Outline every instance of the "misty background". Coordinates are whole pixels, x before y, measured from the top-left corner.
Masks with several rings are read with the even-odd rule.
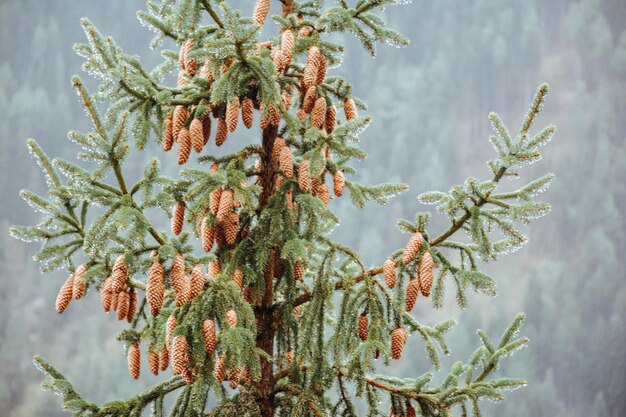
[[[530,345],[503,362],[500,374],[528,379],[529,385],[508,395],[509,400],[486,407],[485,416],[623,416],[626,401],[626,291],[623,254],[626,249],[623,217],[626,207],[626,4],[623,0],[437,0],[414,0],[411,5],[390,7],[384,12],[390,25],[411,39],[411,45],[403,50],[381,45],[376,59],[371,59],[350,34],[343,35],[347,46],[343,65],[330,71],[344,75],[354,86],[353,93],[367,103],[374,122],[360,139],[370,158],[358,164],[355,180],[362,183],[406,182],[411,188],[385,206],[371,205],[360,211],[343,198],[330,203],[342,220],[333,237],[357,249],[370,266],[381,264],[390,252],[403,246],[407,238],[395,228],[395,221],[432,208],[420,205],[415,196],[426,190],[447,190],[472,175],[482,180],[491,177],[485,162],[494,155],[487,138],[491,131],[488,112],[498,111],[513,132],[519,127],[537,86],[545,80],[552,88],[535,130],[552,122],[559,127],[555,138],[544,150],[544,160],[522,170],[522,178],[506,187],[521,185],[551,170],[558,176],[551,189],[540,197],[554,206],[551,214],[525,229],[531,241],[525,248],[484,267],[496,280],[500,292],[497,297],[471,296],[465,311],[456,306],[452,285],[448,285],[444,309],[437,311],[422,298],[413,311],[418,320],[430,326],[450,316],[459,322],[449,338],[452,352],[439,374],[457,359],[465,360],[480,342],[474,330],[481,327],[496,338],[518,311],[526,311],[528,319],[520,334],[530,337]],[[32,224],[39,218],[17,195],[21,188],[46,193],[44,178],[28,154],[24,140],[33,136],[50,156],[74,159],[77,148],[66,139],[67,130],[87,131],[89,124],[70,84],[71,74],[80,74],[93,91],[94,81],[80,70],[81,59],[72,52],[72,43],[85,41],[78,19],[87,15],[105,35],[112,35],[126,52],[139,54],[148,68],[159,62],[159,53],[147,48],[153,34],[139,24],[134,13],[145,6],[143,0],[0,0],[0,303],[0,416],[13,417],[65,415],[57,398],[39,388],[44,378],[31,364],[34,353],[42,354],[70,379],[85,399],[98,403],[132,396],[158,381],[145,370],[139,382],[129,379],[122,345],[114,339],[124,326],[101,311],[97,291],[72,304],[61,317],[54,311],[54,300],[66,273],[40,274],[32,257],[38,246],[13,240],[8,234],[10,224]],[[416,376],[430,369],[422,344],[412,336],[404,358],[387,371],[398,376]],[[429,229],[432,235],[444,230],[449,222],[437,213]],[[167,173],[177,172],[174,160],[159,154]],[[251,14],[253,1],[233,1]],[[136,168],[139,173],[148,155],[140,154]]]

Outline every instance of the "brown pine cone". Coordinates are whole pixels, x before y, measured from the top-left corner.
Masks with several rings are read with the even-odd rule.
[[[321,58],[321,54],[320,50],[316,46],[312,46],[309,50],[305,67],[302,76],[302,83],[303,87],[308,88],[316,83],[318,75],[318,71],[320,63]]]
[[[333,178],[334,193],[337,197],[341,197],[343,195],[345,184],[345,177],[342,171],[338,170],[334,173]]]
[[[233,211],[234,207],[234,192],[231,188],[227,188],[222,191],[220,198],[219,206],[216,215],[218,222],[223,222],[226,218],[228,214]]]
[[[366,341],[368,337],[369,327],[369,321],[368,317],[366,313],[362,313],[359,317],[358,320],[358,333],[359,337],[362,341]]]
[[[352,98],[347,98],[344,102],[344,110],[345,116],[347,120],[352,120],[358,118],[358,113],[355,102]]]
[[[186,263],[184,258],[181,254],[177,254],[172,262],[171,273],[171,278],[172,286],[177,293],[183,291],[184,282],[186,271]]]
[[[327,73],[328,66],[328,62],[326,57],[322,54],[320,54],[320,56],[317,74],[316,79],[316,84],[320,85],[321,84],[325,81]]]
[[[180,130],[183,128],[186,121],[189,115],[189,112],[186,106],[181,105],[177,105],[174,110],[172,118],[173,122],[172,127],[172,134],[174,140],[178,141],[179,135]]]
[[[321,199],[326,206],[330,205],[329,204],[330,198],[330,193],[329,188],[327,184],[324,183],[320,185],[320,187],[319,192],[317,196]]]
[[[122,290],[117,296],[117,317],[119,321],[126,319],[128,315],[130,304],[130,296],[128,292]]]
[[[137,311],[138,301],[138,297],[137,293],[133,288],[129,293],[129,304],[128,311],[126,317],[128,323],[131,323]]]
[[[217,188],[211,192],[211,196],[209,205],[209,209],[212,215],[217,215],[221,198],[221,196],[223,189],[221,188]]]
[[[203,130],[203,122],[195,117],[191,123],[189,129],[190,136],[193,149],[198,153],[202,150],[206,142],[205,137]]]
[[[210,278],[216,278],[221,272],[221,266],[220,261],[217,259],[209,263],[208,272],[209,279]]]
[[[324,125],[327,132],[327,133],[331,133],[333,132],[336,125],[336,120],[337,110],[336,106],[332,105],[326,109],[325,121]]]
[[[418,231],[419,232],[414,233],[409,240],[403,253],[403,264],[406,265],[413,261],[419,252],[423,242],[422,234]]]
[[[58,313],[62,313],[67,307],[72,299],[73,295],[73,288],[75,275],[71,274],[64,283],[61,288],[57,296],[55,306]]]
[[[302,280],[306,272],[306,268],[303,262],[296,262],[294,266],[294,276],[296,280]]]
[[[229,378],[229,385],[231,389],[235,389],[239,386],[241,377],[241,372],[238,368],[233,370],[229,371],[228,380]]]
[[[206,145],[208,142],[210,138],[211,130],[211,119],[209,115],[207,115],[201,120],[202,124],[203,134],[204,145]]]
[[[117,257],[113,267],[111,286],[113,293],[118,293],[124,290],[126,286],[126,280],[128,272],[128,267],[127,267],[124,255],[121,255]]]
[[[162,306],[164,298],[164,291],[165,291],[163,279],[164,279],[164,267],[156,258],[148,272],[148,278],[146,286],[146,294],[147,302],[150,308],[151,314],[154,316],[158,315]]]
[[[190,289],[190,298],[193,299],[198,296],[203,292],[205,283],[204,272],[201,264],[198,264],[193,268],[191,276]]]
[[[205,218],[202,223],[201,227],[201,231],[202,247],[205,252],[209,252],[212,248],[214,243],[216,230],[216,226],[210,226],[212,227],[207,226],[207,219]]]
[[[177,307],[181,307],[187,303],[191,298],[190,296],[191,292],[191,282],[188,276],[183,275],[180,282],[180,291],[176,291],[175,302]]]
[[[310,86],[306,91],[303,100],[302,104],[302,108],[306,114],[311,113],[316,103],[317,97],[317,91],[315,86]]]
[[[171,346],[171,337],[177,325],[177,321],[175,315],[171,313],[166,322],[165,333],[165,338],[166,348],[169,350]]]
[[[421,294],[427,297],[430,295],[434,277],[433,274],[434,262],[432,256],[427,250],[422,256],[418,269],[419,282]]]
[[[409,282],[406,288],[406,311],[409,312],[413,310],[419,294],[420,288],[419,280],[414,278],[409,281]]]
[[[180,234],[182,230],[184,222],[185,210],[186,206],[184,202],[179,201],[173,206],[172,211],[171,224],[171,228],[172,232],[176,235]]]
[[[298,36],[299,37],[308,37],[312,34],[313,30],[313,28],[309,26],[303,26],[299,29]]]
[[[181,68],[185,69],[185,65],[187,60],[187,54],[192,50],[193,46],[193,41],[189,40],[184,40],[181,44],[179,52],[179,59],[178,57],[179,63]]]
[[[160,352],[159,359],[159,367],[160,371],[164,371],[168,369],[169,365],[169,351],[167,347]]]
[[[211,67],[211,62],[208,58],[203,64],[201,68],[200,69],[200,77],[206,79],[211,82],[213,82],[215,78],[214,77],[213,71]]]
[[[202,332],[205,345],[206,352],[211,356],[214,354],[215,348],[217,342],[216,335],[215,324],[212,319],[206,319],[203,323]]]
[[[188,85],[189,83],[189,81],[187,72],[183,70],[179,70],[177,78],[177,85],[178,87],[182,87]]]
[[[233,327],[237,327],[238,321],[238,317],[236,311],[231,309],[232,310],[227,311],[226,316],[226,320],[232,328]]]
[[[279,137],[277,137],[274,141],[272,149],[271,160],[276,162],[276,166],[278,166],[278,162],[280,158],[280,153],[285,146],[286,146],[286,142],[283,138]]]
[[[232,276],[232,280],[233,280],[240,290],[243,290],[243,274],[242,272],[238,267],[234,272]]]
[[[273,104],[270,104],[270,106],[268,110],[268,115],[270,124],[276,126],[280,125],[279,124],[281,119],[281,115],[278,108]]]
[[[309,192],[311,187],[311,181],[309,167],[309,162],[305,159],[301,159],[301,160],[298,166],[298,186],[302,192]]]
[[[311,114],[311,124],[317,128],[321,129],[324,124],[326,116],[326,99],[323,97],[319,97],[315,102]]]
[[[173,129],[173,120],[171,115],[166,118],[165,125],[163,141],[163,147],[164,151],[168,151],[171,150],[174,142]]]
[[[391,332],[391,344],[392,358],[397,360],[401,358],[403,351],[408,339],[408,334],[404,328],[400,327],[395,329]]]
[[[285,29],[281,36],[281,50],[286,57],[291,61],[293,54],[293,49],[295,45],[295,35],[291,29]]]
[[[137,380],[140,375],[140,367],[141,361],[140,359],[141,355],[139,347],[137,343],[133,341],[128,348],[127,355],[127,360],[128,368],[131,378]]]
[[[269,13],[270,5],[270,0],[257,0],[253,14],[253,19],[259,26],[263,25],[263,24]]]
[[[249,98],[247,97],[243,99],[241,107],[241,113],[243,122],[246,128],[250,129],[253,125],[254,111],[254,102]]]
[[[191,139],[188,128],[184,127],[180,129],[178,137],[178,164],[180,165],[185,164],[189,160],[191,149]]]
[[[239,229],[239,216],[232,210],[227,216],[224,225],[224,233],[226,240],[227,244],[231,245],[235,243]]]
[[[111,287],[111,277],[107,277],[103,283],[100,290],[100,296],[101,304],[105,312],[111,311],[111,304],[113,293]]]
[[[395,263],[391,259],[387,259],[383,265],[383,273],[385,282],[388,288],[394,288],[396,279],[395,267]]]
[[[226,110],[226,119],[227,127],[229,132],[233,132],[237,129],[239,114],[240,102],[238,97],[234,97],[227,101]]]
[[[214,371],[214,375],[218,383],[222,383],[225,379],[225,372],[226,374],[225,366],[225,362],[222,356],[218,358],[215,364]]]
[[[172,367],[174,375],[183,375],[187,369],[189,362],[189,354],[188,350],[189,348],[187,340],[185,336],[175,336],[172,342]]]
[[[307,113],[303,110],[305,109],[301,108],[297,111],[296,116],[300,121],[304,123],[306,121]]]
[[[289,178],[293,178],[293,164],[294,164],[292,152],[288,146],[284,146],[280,151],[279,162],[279,166],[281,171],[285,177]]]
[[[160,360],[159,353],[154,350],[154,344],[151,344],[151,347],[149,348],[148,355],[148,363],[152,374],[154,375],[158,375],[159,371],[160,364]]]
[[[77,300],[81,298],[85,295],[86,289],[86,282],[82,279],[82,275],[86,269],[81,272],[81,267],[84,267],[84,264],[77,268],[74,274],[73,286],[72,291],[73,298]]]
[[[322,188],[322,183],[323,185],[321,178],[313,178],[311,184],[311,188],[314,196],[319,196],[320,193]]]
[[[216,145],[219,146],[223,145],[226,142],[228,134],[228,127],[225,119],[223,118],[219,118],[218,121],[216,135]]]

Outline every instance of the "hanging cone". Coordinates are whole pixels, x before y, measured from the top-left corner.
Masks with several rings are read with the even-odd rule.
[[[414,307],[418,297],[420,289],[420,284],[418,279],[413,278],[409,282],[406,289],[406,311],[408,312],[412,311]]]
[[[320,50],[316,46],[312,46],[309,50],[305,67],[302,76],[302,84],[305,88],[309,88],[310,86],[314,85],[317,80],[318,75],[318,71],[321,58],[321,54]]]
[[[224,359],[221,357],[216,360],[213,374],[218,382],[219,383],[223,382],[225,379],[225,363]]]
[[[148,362],[150,369],[151,373],[154,375],[158,375],[159,371],[160,363],[160,358],[158,353],[154,349],[154,344],[152,343],[150,349],[149,347],[148,356]]]
[[[137,311],[138,301],[138,297],[137,293],[133,288],[129,293],[129,304],[128,311],[126,317],[128,323],[131,323]]]
[[[241,372],[239,369],[235,369],[230,371],[228,377],[229,381],[229,385],[231,389],[236,389],[239,385],[240,384]]]
[[[216,145],[219,146],[223,145],[226,142],[228,133],[228,127],[225,119],[219,117],[218,121],[216,135]]]
[[[73,281],[73,287],[72,292],[73,298],[77,300],[81,298],[85,295],[86,290],[86,286],[85,281],[81,278],[83,277],[79,276],[75,273],[75,277]]]
[[[214,353],[216,344],[217,341],[216,336],[215,324],[212,319],[206,319],[203,323],[202,332],[205,345],[205,350],[211,357]]]
[[[228,214],[224,224],[224,233],[227,244],[231,245],[235,243],[237,236],[239,228],[239,219],[238,214],[232,211]]]
[[[217,215],[219,207],[222,192],[222,188],[217,188],[211,192],[211,195],[209,207],[211,214],[216,215]]]
[[[302,107],[297,111],[296,116],[301,122],[305,122],[306,120],[307,114]]]
[[[214,243],[216,230],[215,226],[210,226],[212,227],[207,226],[208,219],[205,218],[202,223],[201,227],[201,231],[202,247],[205,252],[209,252],[212,248]]]
[[[243,291],[243,275],[242,271],[238,268],[234,271],[232,278],[232,279],[241,291],[242,289]]]
[[[358,320],[358,333],[359,337],[362,341],[366,341],[368,337],[369,327],[369,321],[368,317],[366,313],[362,313],[359,317]]]
[[[358,118],[358,113],[355,102],[352,98],[347,98],[344,102],[344,110],[345,116],[347,120],[352,120]]]
[[[194,118],[191,123],[189,130],[191,141],[192,146],[194,150],[198,153],[203,149],[205,143],[205,137],[203,131],[203,124],[201,120]]]
[[[201,264],[198,264],[193,268],[191,276],[190,289],[190,298],[193,299],[198,296],[203,292],[205,280],[204,276],[204,272]]]
[[[294,268],[294,276],[296,280],[302,280],[306,272],[306,268],[303,262],[296,262]]]
[[[111,311],[111,304],[113,293],[111,287],[111,277],[107,277],[101,287],[100,292],[100,296],[101,304],[105,312]]]
[[[404,328],[400,327],[395,329],[391,332],[391,344],[392,358],[396,360],[401,358],[404,348],[408,339],[408,334]]]
[[[191,140],[190,135],[188,129],[183,127],[180,130],[178,137],[178,164],[180,165],[185,164],[189,160],[191,149]]]
[[[177,293],[183,291],[184,283],[186,271],[186,263],[184,258],[181,254],[177,254],[172,262],[171,273],[171,278],[172,286]]]
[[[423,238],[421,232],[415,232],[411,237],[407,243],[406,247],[403,253],[403,264],[406,265],[413,261],[419,252],[423,242]]]
[[[126,266],[125,259],[124,255],[120,255],[116,260],[113,266],[112,279],[112,283],[111,288],[114,293],[118,293],[121,291],[123,291],[126,285],[126,280],[128,272],[128,267]]]
[[[299,189],[303,192],[309,192],[311,187],[311,181],[309,167],[309,162],[305,159],[301,159],[298,168],[298,183]]]
[[[73,294],[73,288],[75,275],[71,274],[64,283],[61,288],[57,296],[55,306],[58,313],[62,313],[67,307],[71,301]]]
[[[184,40],[181,44],[179,52],[179,56],[178,58],[180,67],[185,70],[185,67],[187,59],[187,54],[191,51],[193,47],[193,43],[192,41],[188,39],[189,40]]]
[[[203,135],[204,145],[206,145],[207,144],[210,138],[211,130],[211,119],[209,115],[208,114],[201,120],[202,124]]]
[[[319,61],[317,74],[316,79],[316,84],[320,85],[321,84],[325,81],[327,73],[328,66],[328,62],[326,57],[322,54],[320,54],[320,58]]]
[[[250,129],[253,125],[254,109],[254,102],[249,98],[247,97],[242,100],[241,113],[243,122],[246,128]]]
[[[311,112],[311,124],[317,128],[321,129],[324,124],[326,116],[326,99],[323,97],[318,97],[315,102],[313,108]]]
[[[232,328],[233,327],[237,327],[238,321],[238,317],[236,311],[231,309],[226,314],[226,320]]]
[[[386,284],[388,288],[394,288],[395,286],[396,275],[395,270],[395,263],[390,259],[388,259],[384,262],[383,267],[383,273],[385,281]]]
[[[175,302],[177,307],[181,307],[186,304],[190,300],[191,288],[191,281],[186,275],[182,275],[180,282],[180,291],[176,291]]]
[[[141,355],[139,347],[137,343],[133,341],[130,345],[127,352],[127,361],[129,373],[131,377],[136,380],[140,377],[140,365],[141,361],[140,359]]]
[[[213,71],[211,67],[211,62],[208,58],[203,64],[201,68],[200,69],[200,77],[206,79],[210,82],[212,83],[214,80],[214,76]]]
[[[166,118],[165,125],[163,140],[163,148],[165,152],[171,150],[174,142],[173,129],[173,120],[171,115]]]
[[[278,126],[280,122],[281,118],[281,116],[277,107],[272,104],[271,103],[268,109],[268,113],[269,121],[271,125]]]
[[[325,119],[325,124],[324,122],[325,129],[329,134],[333,132],[335,127],[336,123],[337,108],[333,105],[329,107],[328,107],[326,112]]]
[[[278,162],[280,158],[280,153],[282,150],[286,145],[286,143],[284,139],[280,137],[277,137],[274,142],[272,149],[271,159],[276,162],[276,166],[278,166]]]
[[[169,352],[168,348],[161,350],[159,357],[159,367],[160,371],[164,371],[168,369],[169,365]]]
[[[281,36],[281,50],[286,57],[291,61],[293,54],[293,49],[295,45],[295,35],[291,29],[285,29]]]
[[[333,177],[333,187],[334,193],[337,197],[341,197],[343,195],[345,184],[345,177],[342,171],[337,170],[334,174]]]
[[[172,369],[174,375],[183,375],[187,369],[189,361],[189,355],[188,350],[189,348],[187,340],[185,336],[175,336],[172,342]]]
[[[329,204],[330,198],[330,192],[327,184],[324,183],[320,185],[320,187],[319,192],[317,196],[321,199],[326,206],[330,205]]]
[[[179,70],[177,78],[177,85],[178,87],[182,87],[188,85],[189,83],[188,74],[183,70]]]
[[[171,228],[172,232],[176,235],[180,234],[182,230],[184,222],[185,210],[186,207],[184,202],[179,201],[174,205],[172,209]]]
[[[222,191],[220,198],[219,207],[216,215],[218,222],[223,222],[226,218],[228,214],[233,211],[234,207],[234,192],[231,188],[227,188]]]
[[[154,316],[158,315],[162,306],[164,297],[164,267],[156,258],[148,272],[148,278],[146,286],[146,294],[147,302],[150,308],[151,314]]]
[[[259,26],[263,25],[263,24],[269,13],[270,5],[270,0],[257,0],[253,14],[253,19]]]
[[[311,113],[316,103],[317,97],[317,91],[315,87],[316,86],[310,86],[306,91],[306,92],[303,99],[302,108],[306,114],[307,114]]]
[[[130,296],[128,292],[123,291],[118,294],[116,307],[117,311],[117,317],[119,321],[126,319],[128,315],[130,304]]]
[[[291,151],[288,146],[284,146],[280,151],[279,160],[279,165],[280,169],[285,177],[289,178],[293,178],[293,156]]]
[[[229,132],[233,132],[236,130],[238,123],[240,102],[238,97],[233,97],[227,102],[226,111],[226,119],[227,127]]]
[[[420,288],[421,293],[427,298],[430,294],[434,278],[433,274],[434,262],[432,256],[427,250],[422,256],[418,269],[418,272]]]
[[[213,261],[209,263],[208,274],[209,278],[216,278],[221,272],[221,266],[220,261],[216,259],[216,260]]]
[[[171,346],[171,337],[177,325],[177,321],[175,316],[172,312],[168,318],[166,322],[165,333],[165,340],[166,348],[169,350]]]
[[[182,105],[177,105],[174,110],[172,118],[173,122],[172,127],[172,136],[174,140],[178,140],[180,130],[183,128],[186,121],[189,115],[188,108]]]
[[[311,184],[311,189],[313,193],[315,196],[319,196],[320,193],[322,188],[322,184],[323,184],[320,178],[313,178]]]

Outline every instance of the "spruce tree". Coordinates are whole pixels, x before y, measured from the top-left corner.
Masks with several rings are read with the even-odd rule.
[[[69,272],[55,303],[59,314],[90,292],[98,292],[104,312],[130,324],[117,338],[125,345],[130,376],[136,380],[144,372],[167,375],[163,382],[133,397],[96,406],[80,396],[67,379],[41,356],[35,356],[36,365],[51,378],[44,385],[63,397],[64,407],[80,416],[140,416],[146,409],[156,416],[288,416],[356,416],[360,406],[369,415],[428,416],[480,414],[480,399],[502,399],[506,390],[526,384],[524,380],[494,376],[501,359],[525,345],[528,339],[516,337],[525,317],[520,313],[497,340],[478,330],[480,344],[466,362],[456,362],[439,383],[432,372],[403,379],[378,373],[408,350],[423,347],[434,370],[441,368],[440,355],[450,352],[445,337],[455,324],[452,319],[429,327],[410,314],[415,304],[431,297],[434,308],[442,307],[445,285],[454,289],[458,305],[466,307],[468,290],[495,296],[495,281],[479,267],[523,246],[527,239],[517,226],[547,214],[551,206],[534,198],[553,181],[550,173],[513,190],[499,190],[502,178],[518,178],[520,167],[542,159],[539,149],[554,135],[554,125],[530,134],[549,87],[541,84],[516,135],[512,135],[496,113],[489,114],[495,133],[489,137],[497,155],[487,163],[492,175],[487,181],[471,177],[446,192],[433,191],[419,195],[420,202],[433,205],[452,222],[447,230],[434,232],[429,228],[430,212],[418,212],[413,220],[398,220],[399,229],[408,234],[406,248],[390,249],[376,267],[368,267],[358,254],[329,236],[340,220],[332,213],[333,200],[347,194],[358,208],[373,200],[381,204],[408,187],[401,184],[361,185],[350,161],[366,158],[357,141],[370,120],[348,81],[331,73],[341,62],[343,48],[332,34],[350,31],[373,56],[379,42],[402,46],[409,41],[385,25],[379,11],[402,0],[360,0],[353,6],[342,0],[332,7],[322,2],[275,1],[281,12],[270,17],[270,0],[260,0],[242,12],[219,0],[149,0],[137,18],[157,34],[151,46],[176,45],[176,50],[163,49],[163,62],[152,70],[145,69],[138,57],[125,54],[112,38],[103,36],[87,18],[82,21],[88,42],[74,47],[85,60],[84,69],[100,80],[98,91],[92,95],[77,75],[71,81],[94,126],[87,134],[71,130],[68,137],[83,149],[77,155],[85,164],[50,158],[31,138],[27,146],[46,175],[50,195],[42,197],[24,189],[20,195],[44,216],[38,225],[11,228],[14,237],[44,242],[36,257],[43,272],[64,268]],[[147,162],[142,177],[132,184],[125,175],[140,153],[152,152],[154,139],[162,149]],[[229,140],[240,142],[234,152],[225,153],[218,150],[236,130],[249,132]],[[182,166],[176,179],[161,174],[161,157],[167,166]],[[217,399],[217,407],[207,407],[210,395]],[[167,217],[171,227],[161,231]]]

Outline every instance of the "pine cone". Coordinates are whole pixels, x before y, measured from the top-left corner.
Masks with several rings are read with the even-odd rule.
[[[151,372],[154,375],[158,375],[159,371],[160,363],[160,358],[158,352],[154,351],[154,346],[152,343],[151,347],[148,352],[148,361]]]
[[[234,271],[232,278],[232,279],[241,291],[242,289],[243,291],[243,275],[242,271],[238,268]]]
[[[202,223],[201,228],[201,232],[202,246],[204,251],[208,252],[212,249],[214,242],[215,238],[216,226],[210,226],[212,227],[207,226],[207,219],[205,218]]]
[[[202,122],[203,136],[203,142],[205,146],[208,142],[210,138],[211,130],[211,119],[209,115],[207,115],[200,121]]]
[[[203,64],[201,68],[200,69],[200,77],[206,79],[212,83],[215,80],[212,68],[211,67],[211,62],[208,58]]]
[[[321,199],[326,206],[330,205],[329,204],[330,198],[330,192],[327,184],[324,183],[320,185],[320,187],[319,192],[317,196]]]
[[[127,355],[127,360],[128,368],[131,378],[137,380],[140,375],[140,367],[141,361],[140,359],[141,355],[139,347],[137,343],[133,341],[128,348]]]
[[[289,178],[293,178],[293,156],[291,151],[288,146],[284,146],[280,152],[279,161],[279,165],[280,169],[285,177]]]
[[[234,192],[231,188],[227,188],[222,191],[220,198],[219,206],[216,215],[218,222],[223,222],[227,217],[228,213],[232,212],[234,208]]]
[[[414,278],[410,280],[406,288],[406,311],[408,312],[412,311],[414,307],[418,297],[420,289],[420,285],[419,280]]]
[[[302,108],[306,114],[311,113],[316,103],[317,97],[317,91],[314,85],[307,88],[307,89],[303,99]]]
[[[138,297],[137,293],[134,289],[129,292],[129,304],[128,311],[126,317],[128,323],[131,323],[137,311],[138,301]]]
[[[178,137],[178,164],[180,165],[185,164],[189,160],[191,149],[191,139],[188,128],[184,127],[180,129]]]
[[[276,126],[278,126],[280,122],[281,118],[280,112],[276,106],[272,104],[270,104],[270,106],[268,110],[268,115],[270,124]]]
[[[319,196],[320,193],[322,188],[322,180],[319,178],[313,178],[311,184],[311,188],[314,196]]]
[[[78,275],[78,269],[76,270],[73,282],[73,287],[72,292],[73,298],[77,300],[81,298],[85,295],[86,289],[86,284],[82,277]]]
[[[58,313],[62,313],[67,307],[72,299],[73,293],[73,288],[75,275],[71,274],[64,283],[61,288],[57,296],[55,306]]]
[[[278,166],[278,162],[280,158],[280,153],[282,150],[286,145],[286,143],[284,139],[280,137],[277,137],[274,141],[272,149],[271,159],[276,162],[276,166]]]
[[[187,303],[191,298],[190,296],[191,292],[191,283],[189,278],[185,275],[183,275],[180,282],[181,288],[180,286],[180,291],[176,291],[175,302],[177,307],[181,307]]]
[[[247,97],[243,99],[241,109],[242,119],[244,124],[246,128],[250,129],[253,125],[254,111],[254,102],[249,98]]]
[[[303,262],[296,262],[294,268],[294,276],[296,280],[302,280],[306,272],[306,268]]]
[[[177,85],[178,87],[182,87],[188,85],[189,83],[188,74],[183,70],[179,70],[177,78]]]
[[[395,286],[396,275],[395,270],[395,263],[391,259],[387,259],[383,265],[383,273],[386,284],[388,288],[394,288]]]
[[[295,45],[295,35],[291,29],[287,29],[282,32],[281,38],[281,50],[286,57],[291,61],[293,54],[293,49]]]
[[[358,321],[358,333],[359,337],[362,341],[366,341],[368,337],[369,327],[369,320],[367,314],[363,313],[359,316]]]
[[[326,57],[322,54],[320,54],[320,58],[319,61],[317,74],[316,79],[316,84],[320,85],[321,84],[325,81],[327,73],[328,66],[328,62]]]
[[[178,141],[179,133],[182,128],[183,128],[186,121],[189,115],[189,112],[186,106],[181,105],[177,105],[174,110],[172,118],[173,122],[172,127],[172,134],[174,140]]]
[[[344,108],[345,116],[347,120],[352,120],[358,118],[358,113],[355,102],[352,98],[347,98],[344,102]]]
[[[238,123],[240,102],[238,97],[233,97],[227,102],[226,109],[226,119],[227,127],[229,132],[233,132],[236,130]]]
[[[296,116],[300,121],[304,123],[306,121],[307,115],[303,108],[301,108],[297,111]]]
[[[123,291],[126,285],[126,280],[128,272],[128,267],[127,267],[124,255],[120,255],[116,260],[113,266],[113,270],[111,278],[111,288],[114,293],[118,293],[121,291]]]
[[[182,230],[184,222],[185,210],[186,207],[184,202],[179,201],[174,205],[172,209],[171,228],[172,232],[176,235],[180,234]]]
[[[326,99],[323,97],[319,97],[315,102],[311,114],[311,124],[317,128],[321,129],[324,124],[326,116]]]
[[[147,303],[149,304],[151,313],[154,316],[158,315],[162,306],[164,297],[164,267],[156,258],[149,270],[148,279],[146,286],[146,293]]]
[[[427,250],[422,256],[418,269],[419,282],[421,294],[427,297],[430,295],[434,277],[433,274],[434,262],[432,256]]]
[[[216,335],[215,324],[212,319],[206,319],[203,323],[202,332],[205,345],[206,352],[211,356],[214,354],[215,348],[217,342]]]
[[[179,60],[180,67],[184,69],[185,67],[187,55],[191,50],[193,47],[193,42],[190,40],[184,40],[181,44],[179,52],[179,56],[178,60]]]
[[[205,143],[205,137],[203,131],[203,124],[201,120],[194,118],[191,123],[189,128],[191,143],[195,151],[198,153],[203,149]]]
[[[228,133],[228,127],[225,119],[219,117],[218,121],[216,135],[216,145],[219,146],[223,145],[226,142]]]
[[[189,354],[188,350],[189,348],[187,340],[185,336],[175,336],[172,342],[172,367],[174,375],[183,375],[187,369],[189,362]]]
[[[341,197],[343,195],[345,184],[345,177],[342,171],[338,170],[334,173],[333,178],[334,193],[337,197]]]
[[[227,244],[231,245],[235,243],[239,229],[239,216],[232,210],[227,216],[224,226],[224,232]]]
[[[400,327],[395,329],[391,332],[391,344],[392,358],[397,360],[401,358],[404,348],[408,339],[408,334],[404,328]]]
[[[219,384],[225,380],[225,362],[222,356],[218,358],[215,364],[214,371],[214,375]]]
[[[417,254],[418,254],[423,242],[423,238],[421,232],[416,232],[410,238],[403,253],[403,264],[406,265],[413,261]]]
[[[191,276],[190,289],[190,298],[193,299],[198,296],[203,292],[205,283],[204,272],[201,264],[198,264],[193,268]]]
[[[221,266],[220,261],[217,259],[209,263],[208,272],[209,279],[210,278],[216,278],[221,272]]]
[[[126,319],[129,311],[130,303],[130,296],[128,292],[122,290],[117,296],[117,317],[119,321]]]
[[[165,331],[165,340],[166,348],[169,350],[171,346],[171,337],[177,325],[177,321],[175,316],[172,312],[168,318],[166,322]]]
[[[168,369],[169,365],[169,351],[167,347],[160,352],[159,361],[159,367],[160,371],[164,371]]]
[[[229,371],[228,380],[229,378],[229,385],[231,389],[236,389],[239,385],[241,376],[241,372],[238,368],[233,370]]]
[[[184,282],[186,271],[186,263],[184,258],[181,254],[177,254],[172,262],[171,274],[171,278],[172,286],[177,293],[183,291]]]
[[[298,36],[299,37],[308,37],[312,34],[313,30],[313,28],[309,26],[303,26],[299,29]]]
[[[326,111],[325,119],[325,123],[324,125],[326,130],[329,134],[333,132],[336,124],[336,120],[337,110],[336,106],[332,105],[332,106],[328,107]]]
[[[238,317],[236,311],[231,309],[232,310],[227,311],[226,316],[226,320],[232,328],[237,327],[238,321]]]
[[[111,277],[107,277],[101,287],[100,292],[100,298],[102,306],[105,312],[111,311],[111,303],[113,295],[111,287]]]
[[[259,26],[263,25],[263,24],[269,13],[270,5],[270,0],[257,0],[253,14],[253,19]]]
[[[315,84],[317,80],[319,67],[321,58],[321,54],[320,50],[316,46],[312,46],[309,50],[305,67],[302,76],[302,84],[304,88],[308,88]]]
[[[173,129],[173,120],[171,115],[166,118],[165,125],[163,141],[163,147],[164,151],[169,151],[172,147],[174,142]]]
[[[301,159],[298,168],[298,186],[302,192],[309,192],[311,187],[311,181],[309,167],[309,162],[305,159]]]
[[[211,195],[209,207],[211,214],[216,215],[217,215],[221,198],[222,190],[223,192],[222,188],[217,188],[211,192]]]

